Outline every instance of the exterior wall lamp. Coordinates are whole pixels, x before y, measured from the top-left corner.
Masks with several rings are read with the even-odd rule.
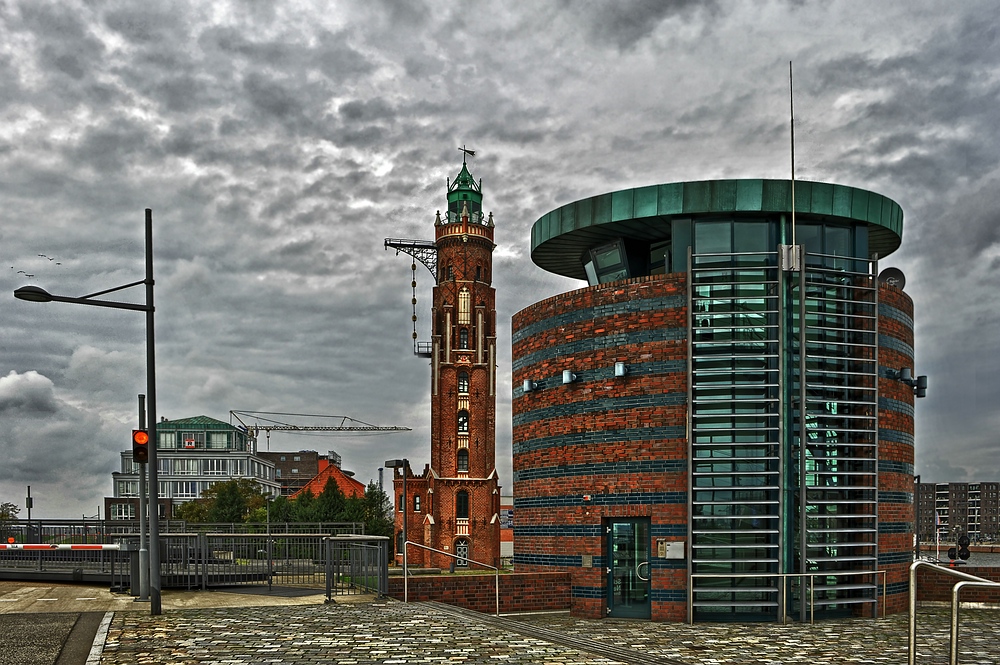
[[[897,380],[912,388],[914,393],[915,397],[920,398],[926,397],[926,393],[928,385],[928,378],[925,374],[914,377],[911,368],[905,367],[898,370],[890,370],[887,374],[889,378]]]

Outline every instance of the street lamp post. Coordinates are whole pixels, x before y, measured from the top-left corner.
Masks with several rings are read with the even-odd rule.
[[[407,533],[407,504],[408,502],[406,484],[407,478],[408,460],[404,458],[402,459],[387,460],[384,465],[388,468],[393,468],[395,473],[396,468],[402,469],[403,479],[402,512],[402,533],[403,545],[402,547],[404,578],[406,574],[406,542],[408,542]],[[396,509],[394,504],[394,514]]]
[[[917,473],[914,477],[914,494],[915,516],[914,530],[915,534],[915,544],[914,561],[920,561],[920,490],[921,476]]]
[[[151,443],[149,447],[149,505],[151,514],[149,524],[150,553],[149,557],[150,609],[152,615],[161,615],[161,585],[160,566],[157,455],[154,332],[154,289],[152,250],[152,210],[147,208],[145,212],[145,279],[80,297],[71,297],[54,295],[37,286],[25,286],[13,291],[16,298],[33,302],[63,302],[146,312],[147,393],[148,413],[148,431]],[[145,285],[145,305],[95,299],[95,297],[137,286],[141,284]],[[148,499],[140,496],[140,501]]]

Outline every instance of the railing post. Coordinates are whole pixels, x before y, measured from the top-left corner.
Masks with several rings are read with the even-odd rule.
[[[332,538],[324,538],[324,567],[325,579],[326,599],[327,603],[332,601],[332,578],[333,542]]]
[[[197,535],[197,546],[200,551],[200,563],[197,567],[200,571],[201,583],[201,587],[203,591],[207,589],[208,568],[208,562],[210,554],[209,547],[208,537],[207,533],[202,532]]]
[[[388,571],[389,549],[389,540],[379,541],[379,590],[380,596],[384,596],[388,595]]]

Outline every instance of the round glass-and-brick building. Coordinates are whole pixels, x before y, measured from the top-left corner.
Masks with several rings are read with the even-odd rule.
[[[513,316],[513,444],[516,569],[526,571],[568,571],[571,577],[573,614],[590,617],[625,616],[667,620],[784,619],[902,611],[907,605],[907,567],[912,560],[913,402],[924,383],[913,378],[913,305],[896,278],[879,278],[878,260],[900,247],[903,215],[898,204],[879,194],[833,183],[758,179],[663,184],[605,194],[567,204],[541,217],[532,227],[532,260],[544,270],[585,281],[588,286],[535,303]]]

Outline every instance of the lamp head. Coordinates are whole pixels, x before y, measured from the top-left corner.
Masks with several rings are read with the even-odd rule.
[[[34,302],[50,302],[53,298],[48,292],[40,287],[30,285],[19,288],[14,291],[14,297],[22,300]]]

